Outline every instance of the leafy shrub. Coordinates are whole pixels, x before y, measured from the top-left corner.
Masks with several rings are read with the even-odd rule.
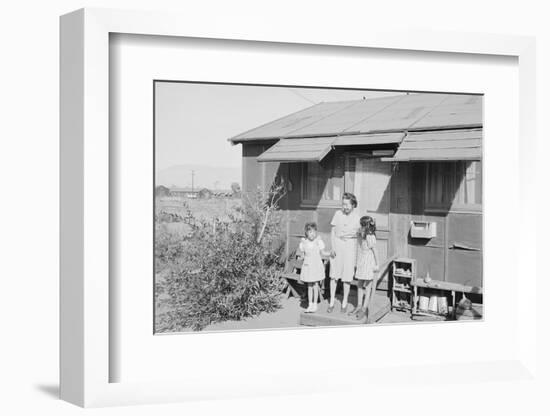
[[[229,320],[237,320],[258,315],[262,312],[271,312],[280,307],[282,285],[281,276],[283,265],[282,254],[284,247],[281,230],[281,215],[277,204],[285,190],[275,186],[268,192],[257,192],[244,198],[243,205],[232,210],[225,221],[215,218],[210,221],[196,217],[190,212],[184,217],[191,230],[189,234],[180,238],[179,243],[170,236],[159,235],[156,247],[157,261],[164,265],[165,275],[157,291],[166,297],[167,311],[161,314],[157,323],[157,331],[178,331],[188,327],[198,331],[211,323]]]

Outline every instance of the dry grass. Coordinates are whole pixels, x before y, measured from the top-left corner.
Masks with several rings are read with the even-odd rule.
[[[227,213],[233,209],[233,208],[241,205],[241,199],[237,198],[211,198],[209,199],[184,199],[180,200],[166,199],[157,199],[156,204],[156,209],[157,213],[160,211],[169,212],[184,216],[186,212],[186,208],[189,207],[193,215],[198,218],[207,219],[211,219],[216,217],[222,219],[227,219]]]

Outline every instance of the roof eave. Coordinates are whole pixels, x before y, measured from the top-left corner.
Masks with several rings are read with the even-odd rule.
[[[307,135],[268,136],[262,137],[256,137],[242,138],[234,137],[226,140],[230,141],[233,145],[248,142],[276,141],[281,139],[302,138],[327,137],[336,136],[334,137],[349,136],[367,134],[405,133],[409,132],[424,131],[452,130],[455,129],[474,129],[483,128],[483,124],[479,123],[471,123],[473,124],[444,125],[413,128],[401,129],[375,130],[359,132],[359,131],[339,133],[327,133]]]

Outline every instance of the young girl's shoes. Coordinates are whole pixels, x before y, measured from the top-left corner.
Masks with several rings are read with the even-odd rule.
[[[317,304],[315,303],[310,303],[308,307],[305,311],[305,313],[313,313],[317,311]]]
[[[356,308],[351,311],[351,312],[347,314],[350,315],[356,315],[361,311],[361,307],[359,306],[356,307]]]

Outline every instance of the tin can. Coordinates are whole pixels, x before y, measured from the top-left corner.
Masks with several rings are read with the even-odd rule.
[[[419,297],[419,303],[418,308],[421,310],[428,310],[429,306],[429,297],[427,296],[422,295],[420,296]]]
[[[438,305],[438,313],[446,315],[448,312],[448,304],[447,297],[445,296],[439,296],[438,299],[437,303]]]
[[[437,295],[431,295],[429,301],[429,305],[428,310],[432,312],[438,312],[438,299]]]

